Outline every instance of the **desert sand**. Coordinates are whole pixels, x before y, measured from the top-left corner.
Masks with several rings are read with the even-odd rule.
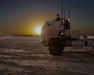
[[[40,43],[41,39],[40,37],[24,36],[0,36],[0,75],[94,75],[94,50],[91,48],[83,47],[85,48],[75,49],[70,48],[72,47],[67,47],[65,48],[63,54],[59,56],[54,56],[50,54],[48,48],[44,46]]]

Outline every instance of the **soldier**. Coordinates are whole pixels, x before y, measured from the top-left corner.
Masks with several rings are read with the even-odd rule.
[[[87,46],[87,36],[85,34],[84,37],[85,41],[84,39],[85,46]]]
[[[58,13],[57,15],[57,19],[56,17],[55,21],[60,21],[61,19]]]

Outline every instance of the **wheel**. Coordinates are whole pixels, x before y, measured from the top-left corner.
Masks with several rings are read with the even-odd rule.
[[[49,52],[53,55],[61,55],[63,51],[64,47],[63,47],[59,44],[53,44],[49,46]]]
[[[53,43],[49,45],[49,52],[53,55],[58,55],[62,54],[64,48],[61,44],[57,43]]]

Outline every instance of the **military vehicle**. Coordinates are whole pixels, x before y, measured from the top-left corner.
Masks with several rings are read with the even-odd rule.
[[[46,22],[42,28],[41,32],[41,36],[43,40],[43,43],[44,45],[49,47],[49,52],[53,55],[60,55],[66,46],[71,46],[71,43],[72,39],[78,39],[76,38],[71,38],[72,32],[71,34],[70,20],[70,11],[69,14],[68,18],[65,18],[65,15],[63,18],[63,9],[62,11],[62,18],[60,20],[48,21]],[[62,5],[63,7],[63,3],[62,1]]]
[[[65,14],[65,11],[63,11],[63,9],[62,9],[62,18],[57,20],[56,19],[52,21],[48,21],[44,24],[44,26],[42,27],[42,30],[41,30],[41,37],[44,40],[42,41],[45,46],[49,47],[49,51],[52,55],[60,55],[66,46],[71,46],[71,43],[73,40],[78,40],[79,38],[78,37],[74,37],[72,36],[71,26],[70,26],[70,10],[67,19],[66,16],[64,14]],[[63,7],[63,2],[62,2],[62,7]],[[57,14],[57,16],[60,16]],[[63,17],[63,15],[65,16]],[[64,12],[64,14],[63,13]],[[62,0],[63,1],[63,0]],[[77,33],[76,33],[77,34]]]
[[[67,18],[67,21],[65,18],[64,20],[58,21],[47,21],[42,28],[41,32],[41,36],[43,40],[43,44],[46,46],[49,46],[49,50],[52,55],[57,55],[61,54],[63,50],[65,47],[66,46],[71,46],[71,33],[70,22]]]

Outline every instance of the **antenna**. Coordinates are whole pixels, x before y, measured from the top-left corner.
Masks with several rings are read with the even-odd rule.
[[[62,20],[63,18],[63,0],[62,0],[61,5],[61,6],[62,12],[61,10]]]
[[[70,9],[68,12],[68,18],[70,18]]]
[[[64,19],[66,19],[66,8],[64,8]]]

